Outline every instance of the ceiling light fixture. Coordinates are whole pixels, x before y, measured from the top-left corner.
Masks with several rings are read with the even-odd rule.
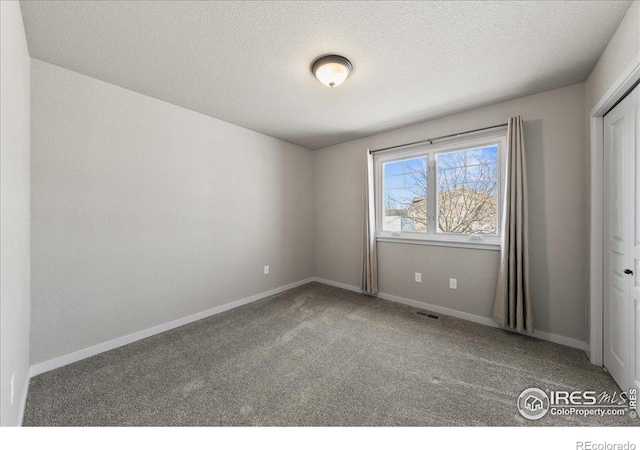
[[[342,84],[347,78],[353,70],[353,64],[347,59],[338,55],[329,55],[318,58],[314,61],[311,67],[311,71],[320,82],[326,86],[333,88]]]

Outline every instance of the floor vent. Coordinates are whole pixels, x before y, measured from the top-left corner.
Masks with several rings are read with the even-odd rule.
[[[416,312],[417,315],[428,317],[428,318],[436,320],[440,317],[439,316],[425,312],[421,311]]]

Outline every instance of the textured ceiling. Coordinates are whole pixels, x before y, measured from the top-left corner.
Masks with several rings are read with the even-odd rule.
[[[584,81],[630,6],[630,2],[603,1],[559,2],[132,2],[21,2],[31,56],[229,122],[309,148],[319,148],[444,115]],[[317,56],[333,52],[348,57],[355,66],[352,76],[341,86],[331,90],[314,79],[308,67]]]

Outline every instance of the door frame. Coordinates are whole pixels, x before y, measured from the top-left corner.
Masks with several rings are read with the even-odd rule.
[[[604,133],[604,116],[640,79],[640,52],[635,57],[591,111],[589,116],[590,134],[590,264],[589,272],[590,276],[589,294],[590,308],[590,317],[589,354],[591,363],[599,366],[603,366],[604,347],[603,343],[604,297]]]

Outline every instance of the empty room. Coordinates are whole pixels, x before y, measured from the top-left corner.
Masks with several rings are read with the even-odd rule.
[[[39,428],[109,427],[110,432],[141,427],[202,427],[208,433],[251,427],[252,432],[313,433],[331,426],[319,441],[341,431],[374,447],[385,438],[423,440],[470,449],[479,438],[492,439],[492,448],[539,448],[546,438],[551,448],[634,448],[640,445],[637,399],[640,378],[640,1],[104,1],[1,1],[1,443],[20,442]],[[387,431],[389,435],[363,433],[364,426]]]

